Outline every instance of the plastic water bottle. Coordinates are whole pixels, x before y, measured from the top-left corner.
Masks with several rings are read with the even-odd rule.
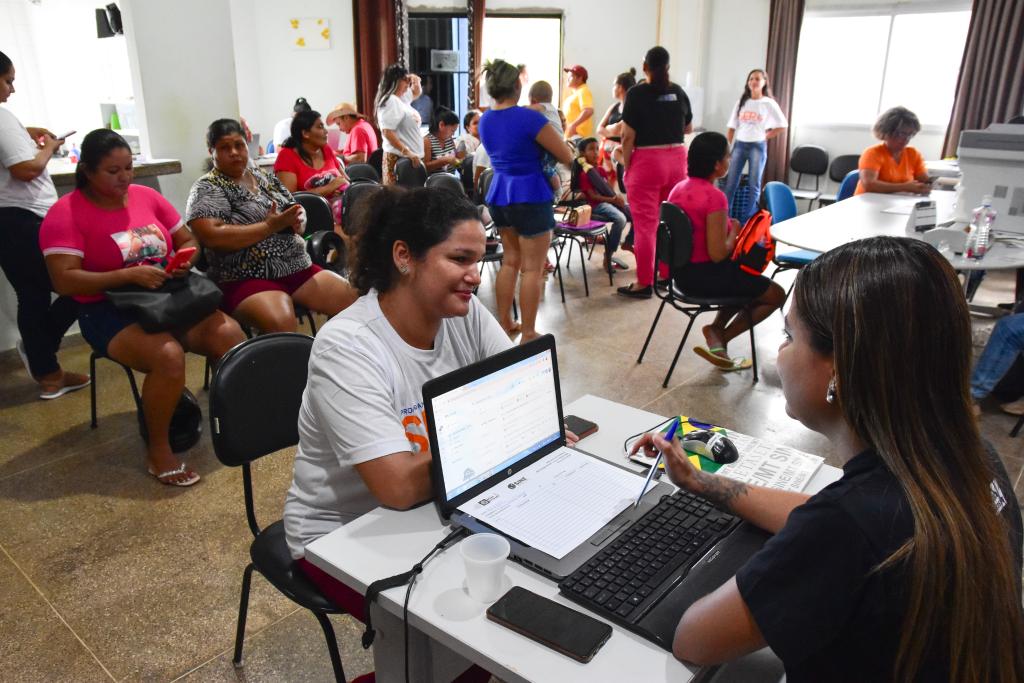
[[[996,217],[996,212],[992,207],[992,195],[984,195],[981,206],[974,209],[967,244],[967,254],[969,258],[982,259],[987,252],[990,244],[992,230]]]

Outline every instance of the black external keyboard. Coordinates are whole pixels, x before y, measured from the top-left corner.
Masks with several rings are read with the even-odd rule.
[[[706,550],[731,531],[740,522],[737,518],[713,507],[705,500],[683,490],[665,498],[625,531],[607,547],[559,584],[560,591],[570,599],[598,613],[604,613],[626,622],[635,623],[680,579],[694,562],[702,557]]]

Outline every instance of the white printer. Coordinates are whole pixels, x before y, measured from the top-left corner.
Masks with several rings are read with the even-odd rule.
[[[961,132],[958,150],[962,189],[958,194],[957,216],[969,219],[971,209],[980,205],[984,195],[992,195],[993,207],[997,212],[995,227],[997,231],[1024,234],[1024,124],[993,124],[984,130],[965,130]]]

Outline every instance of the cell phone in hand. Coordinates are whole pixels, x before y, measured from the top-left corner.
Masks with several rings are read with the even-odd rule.
[[[187,247],[180,250],[178,250],[165,267],[165,272],[170,274],[189,263],[192,257],[198,249],[191,247]]]
[[[598,425],[593,422],[574,415],[567,415],[564,419],[566,429],[576,434],[581,440],[586,437],[594,433],[598,430]]]
[[[63,140],[65,140],[76,133],[78,131],[74,130],[72,130],[68,132],[58,136],[57,137],[56,139]]]
[[[515,585],[486,611],[487,618],[579,662],[586,663],[592,659],[612,634],[611,626],[583,613]]]

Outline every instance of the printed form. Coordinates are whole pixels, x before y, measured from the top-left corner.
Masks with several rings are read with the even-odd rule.
[[[626,508],[632,505],[643,484],[644,479],[636,474],[575,450],[562,447],[459,507],[464,512],[519,541],[560,559],[585,541]]]

